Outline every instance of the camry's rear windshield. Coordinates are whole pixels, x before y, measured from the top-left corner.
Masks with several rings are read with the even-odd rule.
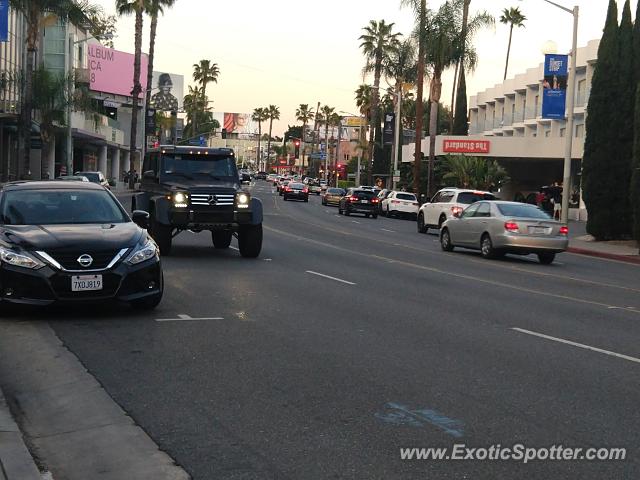
[[[7,225],[42,225],[65,224],[103,224],[129,222],[128,218],[123,210],[108,192],[97,190],[58,190],[25,190],[5,192],[0,203],[0,221]]]
[[[536,206],[527,204],[498,204],[498,208],[502,215],[508,217],[543,219],[551,219],[551,216],[541,209]]]
[[[483,200],[494,200],[497,198],[493,195],[488,193],[464,192],[458,193],[457,203],[466,204],[471,204]]]
[[[214,178],[219,177],[238,177],[235,161],[234,157],[226,156],[214,156],[187,154],[163,154],[163,173],[169,175],[181,176],[192,179],[195,178],[210,177]]]

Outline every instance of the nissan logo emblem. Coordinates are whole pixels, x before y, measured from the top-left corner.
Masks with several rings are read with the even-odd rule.
[[[86,268],[91,266],[93,262],[93,258],[89,255],[88,254],[84,254],[79,257],[78,257],[77,261],[81,266]]]

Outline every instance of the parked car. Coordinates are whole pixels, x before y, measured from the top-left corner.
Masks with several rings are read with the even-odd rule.
[[[352,213],[359,213],[363,214],[367,217],[378,218],[377,205],[379,202],[377,196],[371,191],[354,188],[350,188],[340,200],[339,205],[339,214],[349,215]]]
[[[340,188],[330,187],[322,194],[322,199],[321,201],[322,205],[330,205],[339,206],[340,200],[346,193],[344,189]]]
[[[383,203],[382,210],[388,217],[404,215],[410,217],[415,220],[420,206],[414,193],[402,192],[393,191],[381,202]]]
[[[420,207],[417,218],[417,228],[419,233],[426,233],[429,228],[436,228],[440,229],[443,223],[448,219],[453,218],[454,214],[462,212],[468,205],[481,200],[495,200],[496,196],[491,192],[468,189],[450,188],[446,188],[438,191],[431,200]]]
[[[82,171],[80,172],[75,172],[74,176],[83,176],[87,177],[90,182],[99,184],[108,189],[110,189],[109,183],[101,171]]]
[[[86,176],[78,175],[64,175],[56,178],[56,180],[65,181],[76,181],[89,182],[89,180]]]
[[[507,253],[512,253],[521,255],[536,254],[543,265],[552,263],[556,254],[565,251],[568,245],[568,227],[554,219],[539,207],[517,202],[495,201],[481,201],[473,204],[443,223],[440,234],[441,248],[446,251],[452,251],[456,246],[479,250],[484,258],[500,257]]]
[[[158,305],[163,296],[163,278],[158,246],[147,232],[149,213],[134,210],[131,219],[113,194],[96,184],[88,182],[47,181],[43,182],[15,182],[5,184],[0,190],[0,302],[39,305],[47,305],[58,302],[90,302],[120,300],[138,308],[151,309]]]
[[[302,183],[296,182],[289,182],[287,186],[283,190],[283,199],[286,201],[291,199],[302,200],[305,202],[308,202],[309,194],[309,190],[307,186]]]

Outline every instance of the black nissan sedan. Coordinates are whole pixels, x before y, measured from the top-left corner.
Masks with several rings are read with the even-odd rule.
[[[138,309],[152,309],[160,303],[163,293],[163,275],[157,246],[145,229],[148,221],[148,212],[134,211],[131,219],[115,197],[103,187],[95,183],[58,181],[34,182],[6,183],[0,191],[0,302],[36,305],[46,305],[58,302],[91,302],[113,300],[126,302]]]

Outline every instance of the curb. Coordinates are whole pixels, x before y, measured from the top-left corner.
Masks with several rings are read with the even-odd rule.
[[[41,480],[42,478],[38,469],[26,446],[22,435],[11,414],[1,389],[0,390],[0,480]]]
[[[565,252],[571,253],[595,257],[606,259],[615,260],[627,263],[633,264],[640,265],[640,255],[625,255],[608,253],[602,252],[586,249],[570,247]]]

